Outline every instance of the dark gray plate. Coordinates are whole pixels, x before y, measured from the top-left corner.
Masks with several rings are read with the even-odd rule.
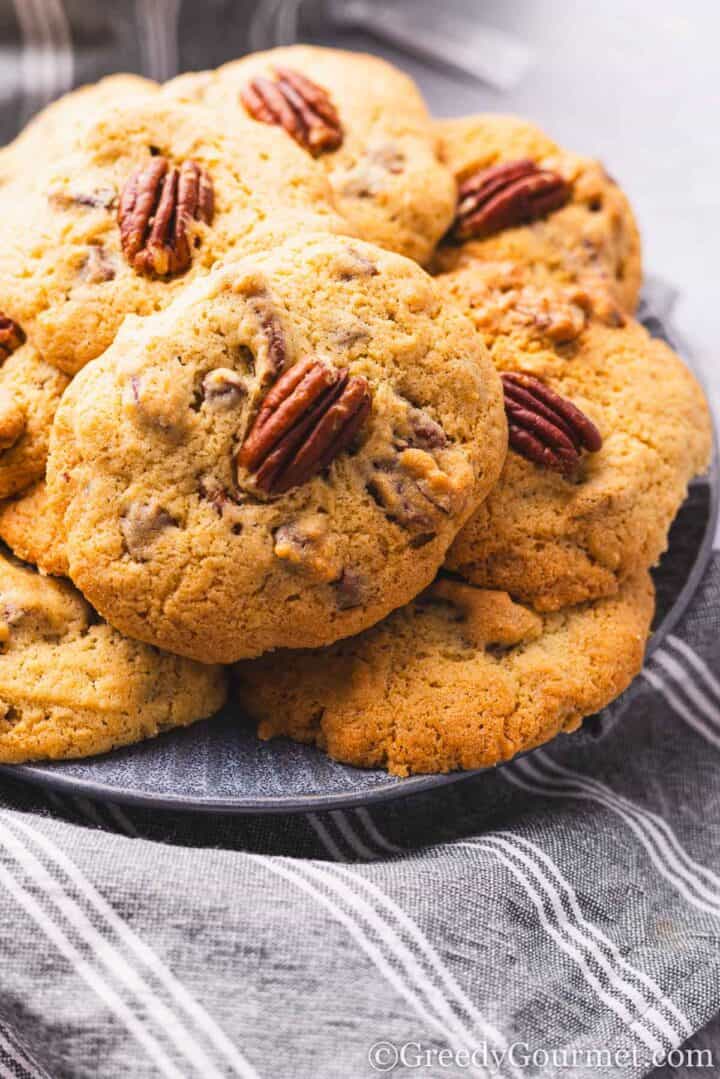
[[[106,801],[194,811],[233,813],[293,812],[358,805],[417,792],[464,778],[468,773],[398,779],[381,770],[357,769],[333,761],[317,750],[282,739],[261,743],[237,708],[228,707],[212,719],[132,747],[87,760],[23,766],[0,766],[0,771],[31,783]],[[720,474],[716,452],[710,472],[692,485],[687,499],[671,530],[668,550],[654,574],[657,590],[657,611],[648,654],[655,650],[685,611],[710,559],[717,520]],[[622,699],[588,721],[595,732],[615,721],[622,710]],[[653,333],[665,336],[657,320],[647,316],[646,322]]]

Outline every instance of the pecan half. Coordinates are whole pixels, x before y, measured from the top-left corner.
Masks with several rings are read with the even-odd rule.
[[[0,312],[0,363],[4,362],[11,354],[25,342],[26,338],[25,333],[15,321]]]
[[[268,394],[237,456],[237,465],[254,474],[257,487],[269,494],[279,494],[304,483],[327,467],[351,442],[370,410],[371,396],[366,380],[309,358],[299,362],[283,375]]]
[[[558,471],[567,476],[572,475],[577,469],[582,451],[597,452],[602,446],[602,436],[590,419],[570,401],[564,398],[535,377],[519,373],[503,373],[501,377],[504,390],[505,408],[508,421],[510,446],[518,453],[538,465]]]
[[[281,127],[297,142],[314,156],[338,149],[343,140],[343,132],[338,113],[327,91],[296,70],[285,66],[274,69],[275,80],[260,76],[253,78],[240,92],[240,98],[247,112],[256,120]]]
[[[211,177],[193,160],[186,161],[178,168],[170,167],[166,157],[156,156],[145,166],[136,170],[124,186],[120,199],[118,213],[122,250],[128,262],[138,273],[163,277],[183,273],[190,267],[192,259],[192,229],[195,221],[211,224],[214,212],[214,193]]]
[[[551,170],[542,168],[529,158],[495,166],[470,176],[460,186],[457,212],[451,235],[457,242],[473,238],[482,238],[506,228],[534,221],[562,207],[570,196],[570,186],[564,178]]]

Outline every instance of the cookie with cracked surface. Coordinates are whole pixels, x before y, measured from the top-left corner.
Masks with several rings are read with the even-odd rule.
[[[454,579],[440,577],[423,595],[364,633],[326,649],[288,653],[239,664],[235,667],[237,701],[259,724],[260,737],[267,739],[280,735],[319,746],[336,760],[367,767],[382,766],[399,775],[493,766],[578,726],[584,716],[594,713],[622,692],[640,669],[654,606],[653,587],[647,572],[625,581],[618,595],[543,616],[511,599],[507,593],[480,589]]]
[[[518,117],[488,114],[441,121],[437,125],[446,159],[459,184],[459,196],[455,222],[446,242],[438,249],[436,269],[448,271],[476,259],[492,261],[512,260],[532,269],[540,284],[551,277],[563,284],[580,284],[591,297],[597,314],[610,324],[622,320],[622,313],[635,311],[642,279],[640,238],[629,200],[599,162],[562,149],[536,126]]]
[[[531,376],[578,407],[596,426],[604,443],[598,452],[570,454],[568,470],[557,460],[544,467],[530,445],[530,459],[512,447],[498,485],[455,539],[445,565],[482,586],[503,589],[544,611],[616,592],[625,578],[653,565],[665,549],[669,528],[686,494],[688,481],[707,467],[712,441],[708,405],[696,380],[670,348],[628,317],[624,326],[610,327],[593,316],[590,296],[577,286],[542,288],[518,265],[477,263],[436,278],[439,288],[475,322],[499,371]],[[517,399],[534,407],[516,386],[509,409],[517,414]],[[511,448],[515,434],[511,417]]]
[[[225,123],[253,117],[265,125],[274,124],[316,158],[326,170],[339,209],[358,236],[426,264],[437,242],[452,222],[456,195],[454,179],[437,154],[438,138],[415,82],[394,66],[372,55],[301,45],[255,54],[222,66],[217,71],[182,76],[165,85],[163,93],[189,101],[202,102],[220,112]]]
[[[72,375],[109,345],[126,314],[150,314],[168,304],[191,280],[208,272],[220,260],[269,247],[301,227],[344,231],[348,228],[333,208],[329,185],[321,167],[275,127],[248,123],[241,134],[229,135],[210,111],[153,96],[124,106],[99,110],[80,130],[65,156],[39,162],[31,182],[15,182],[0,188],[0,201],[7,209],[0,216],[0,291],[4,313],[19,323],[47,362]]]
[[[415,263],[369,244],[308,233],[267,254],[224,267],[190,286],[168,310],[146,319],[127,320],[111,349],[72,380],[56,418],[47,472],[51,501],[66,534],[70,577],[108,621],[129,635],[204,661],[230,662],[278,647],[321,645],[359,631],[411,598],[432,579],[458,529],[497,479],[506,452],[507,434],[499,379],[470,323],[451,304],[441,303],[433,280]]]
[[[43,573],[58,576],[67,576],[67,561],[64,536],[58,532],[58,521],[56,516],[49,511],[46,482],[43,478],[16,498],[0,503],[0,538],[18,558],[37,567]]]
[[[10,558],[0,556],[0,761],[5,763],[90,756],[154,736],[166,730],[187,725],[217,711],[225,701],[225,676],[221,668],[197,664],[124,638],[101,621],[70,583],[49,579]]]
[[[0,498],[7,498],[25,489],[44,475],[50,430],[55,412],[69,379],[55,367],[45,362],[27,341],[10,354],[0,366]]]

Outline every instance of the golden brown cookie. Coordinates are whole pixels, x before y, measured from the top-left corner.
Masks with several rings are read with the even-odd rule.
[[[433,281],[415,262],[360,241],[308,232],[269,253],[226,266],[189,286],[171,307],[147,319],[127,319],[110,350],[73,379],[55,418],[47,473],[52,504],[64,523],[70,577],[108,621],[127,634],[203,661],[229,662],[277,647],[320,645],[357,632],[411,598],[432,580],[455,534],[496,480],[506,454],[507,436],[500,382],[470,322],[440,297]]]
[[[248,121],[242,132],[228,133],[210,111],[152,96],[118,107],[95,111],[62,158],[40,159],[31,176],[0,186],[0,294],[3,313],[16,321],[46,361],[71,374],[106,349],[127,314],[149,314],[166,306],[188,283],[225,258],[271,247],[283,236],[305,228],[346,230],[347,226],[333,209],[330,189],[322,168],[277,128]]]
[[[49,512],[46,484],[44,478],[17,497],[0,503],[0,538],[18,558],[35,566],[44,573],[59,576],[67,576],[68,570],[64,536],[58,532],[59,522],[55,514]]]
[[[339,209],[358,236],[426,264],[434,248],[452,221],[456,194],[454,180],[437,155],[437,136],[419,91],[411,79],[386,61],[365,54],[301,45],[254,54],[225,65],[212,72],[181,76],[165,85],[163,92],[181,100],[203,103],[219,112],[225,124],[252,117],[265,126],[273,124],[325,167]]]
[[[436,280],[446,296],[466,312],[482,335],[499,372],[520,372],[534,377],[579,408],[597,427],[604,442],[599,452],[583,452],[579,461],[572,455],[547,467],[511,448],[498,486],[459,534],[449,552],[445,565],[483,587],[503,589],[543,611],[617,592],[622,580],[652,566],[664,551],[670,525],[685,496],[688,482],[707,466],[711,444],[710,416],[702,390],[678,357],[663,341],[652,339],[641,325],[628,318],[624,326],[608,326],[592,315],[592,299],[578,286],[537,286],[532,274],[516,264],[468,263]],[[536,403],[529,412],[546,415]],[[516,442],[511,419],[511,447]],[[546,450],[551,442],[540,433]]]
[[[145,739],[205,717],[219,709],[225,700],[225,679],[221,668],[197,664],[126,639],[101,621],[71,584],[46,578],[11,559],[0,556],[0,759],[4,763],[89,756]]]
[[[654,605],[653,586],[646,572],[626,580],[616,596],[543,616],[512,600],[507,593],[485,590],[442,576],[422,595],[375,627],[328,649],[285,653],[239,664],[235,667],[238,703],[257,721],[262,739],[282,735],[318,745],[336,760],[368,767],[383,766],[397,775],[489,767],[577,727],[584,716],[596,712],[623,691],[640,669]]]
[[[617,309],[634,312],[642,280],[640,240],[634,217],[626,196],[598,162],[562,149],[537,127],[518,117],[488,114],[438,122],[445,158],[459,183],[459,200],[453,229],[437,254],[437,269],[448,271],[474,259],[518,262],[528,268],[542,285],[549,276],[564,284],[580,284],[590,296],[597,315],[611,324],[620,319]]]
[[[0,499],[9,497],[25,489],[44,475],[51,424],[60,399],[69,379],[55,367],[45,362],[29,343],[24,343],[5,358],[0,367]]]

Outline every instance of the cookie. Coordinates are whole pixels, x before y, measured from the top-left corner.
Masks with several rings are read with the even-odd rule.
[[[131,73],[109,75],[95,83],[79,87],[52,102],[35,115],[13,141],[0,152],[0,184],[7,169],[13,176],[23,169],[25,182],[32,182],[39,160],[47,162],[65,153],[72,145],[83,126],[92,120],[95,113],[111,106],[128,105],[156,94],[161,87],[153,81]],[[32,166],[32,172],[27,172],[27,165]]]
[[[93,755],[154,736],[166,730],[190,724],[219,710],[225,700],[225,679],[221,668],[196,664],[126,639],[101,621],[70,583],[48,579],[13,560],[0,555],[0,762],[11,763],[50,758],[61,759]]]
[[[635,311],[642,279],[640,239],[636,223],[627,198],[599,162],[562,149],[538,128],[518,117],[489,114],[438,122],[445,158],[459,183],[459,201],[454,225],[437,256],[437,270],[452,270],[467,260],[516,261],[531,269],[541,286],[550,277],[564,284],[580,284],[591,297],[597,314],[610,324],[622,318],[618,310]]]
[[[0,367],[0,498],[7,498],[25,489],[44,475],[51,424],[60,399],[69,379],[55,367],[45,362],[27,341],[10,354]]]
[[[346,225],[331,206],[332,196],[324,172],[317,163],[276,128],[247,121],[244,132],[229,136],[209,111],[152,97],[94,113],[64,157],[39,162],[31,184],[14,183],[0,187],[0,293],[3,313],[16,321],[47,362],[72,375],[109,345],[126,314],[149,314],[167,305],[188,283],[223,259],[272,247],[282,236],[306,228],[346,230]]]
[[[361,635],[321,650],[286,653],[240,664],[235,668],[238,702],[258,724],[261,739],[282,735],[319,746],[336,760],[367,767],[383,766],[396,775],[489,767],[549,740],[559,732],[575,730],[584,716],[596,712],[623,691],[640,669],[654,605],[653,587],[646,572],[627,580],[616,596],[543,616],[511,599],[506,592],[479,589],[455,579],[440,577],[422,596]]]
[[[445,565],[484,587],[502,589],[543,611],[617,592],[623,580],[655,564],[666,546],[669,527],[685,496],[688,482],[707,467],[712,440],[709,412],[702,390],[676,354],[629,317],[623,326],[609,327],[592,315],[592,299],[578,286],[539,288],[531,275],[517,265],[477,263],[438,278],[438,287],[467,313],[483,336],[498,371],[528,374],[578,407],[597,427],[604,442],[599,452],[583,453],[579,462],[570,454],[568,475],[557,461],[545,467],[511,448],[499,484],[456,538]]]
[[[109,622],[129,635],[203,661],[231,662],[277,647],[318,646],[359,631],[410,599],[431,581],[458,529],[497,479],[506,452],[507,436],[499,379],[469,321],[440,299],[433,281],[416,263],[368,244],[326,235],[304,234],[272,252],[226,266],[188,287],[170,308],[147,319],[127,320],[110,350],[73,380],[55,418],[48,469],[50,498],[67,537],[69,576]]]
[[[42,573],[59,576],[67,576],[67,559],[64,536],[58,532],[58,519],[49,510],[46,484],[43,478],[17,498],[0,503],[0,538],[18,558],[37,567]]]
[[[425,264],[453,219],[456,195],[453,177],[437,156],[438,139],[421,96],[412,79],[376,56],[301,45],[255,54],[220,67],[217,71],[179,77],[167,84],[162,92],[187,101],[204,103],[219,112],[226,124],[253,115],[264,127],[275,123],[325,167],[338,208],[358,236]]]

